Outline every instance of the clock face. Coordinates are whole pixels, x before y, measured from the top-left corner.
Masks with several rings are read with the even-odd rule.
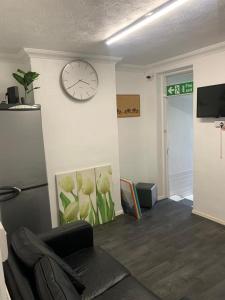
[[[80,101],[88,100],[95,96],[98,86],[98,78],[97,74],[95,70],[88,62],[80,60],[77,60],[66,65],[63,70],[62,73],[62,84],[67,94],[68,94],[73,98],[77,100],[82,100]]]

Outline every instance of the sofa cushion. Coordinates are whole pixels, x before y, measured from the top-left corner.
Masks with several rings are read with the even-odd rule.
[[[28,229],[24,227],[19,228],[12,236],[11,243],[14,251],[21,261],[28,267],[33,268],[39,259],[40,260],[43,256],[48,256],[55,260],[58,264],[68,275],[74,284],[78,292],[81,293],[85,288],[79,277],[74,270],[50,249],[47,245]]]
[[[14,254],[13,250],[9,246],[8,259],[3,263],[5,279],[7,286],[9,292],[12,299],[25,300],[35,300],[36,298],[35,290],[33,289],[34,283],[33,276],[33,272],[23,264],[19,258]]]
[[[101,294],[108,289],[120,281],[124,278],[129,275],[129,271],[113,258],[102,249],[97,247],[93,248],[91,247],[75,253],[65,258],[66,262],[77,272],[82,279],[86,288],[85,289],[82,295],[82,299],[92,299],[97,296]]]
[[[73,285],[69,278],[66,274],[58,265],[52,258],[45,256],[40,260],[36,263],[34,271],[35,274],[36,286],[39,297],[40,300],[76,300],[81,299],[80,296]]]
[[[124,300],[160,300],[160,298],[159,298],[140,284],[136,279],[131,276],[129,276],[124,279],[118,283],[112,288],[106,291],[95,299],[98,300],[104,300],[108,299],[113,300],[119,300],[117,299]]]

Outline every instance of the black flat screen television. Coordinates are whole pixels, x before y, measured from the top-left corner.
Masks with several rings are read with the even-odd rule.
[[[200,118],[214,118],[225,117],[225,84],[221,84],[219,85],[215,85],[197,88],[197,117]]]

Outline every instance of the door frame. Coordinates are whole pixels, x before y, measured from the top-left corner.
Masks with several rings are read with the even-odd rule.
[[[168,156],[169,152],[168,141],[168,132],[167,111],[167,106],[168,96],[166,95],[167,77],[172,75],[181,74],[192,73],[194,78],[193,66],[189,66],[179,69],[178,69],[166,71],[160,74],[161,80],[160,89],[161,87],[161,102],[161,128],[162,154],[162,172],[163,176],[162,180],[163,184],[163,193],[166,198],[170,197],[169,188],[169,173]]]

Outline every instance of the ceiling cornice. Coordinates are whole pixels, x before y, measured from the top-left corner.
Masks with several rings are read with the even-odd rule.
[[[152,69],[157,69],[171,63],[181,62],[181,61],[194,59],[198,57],[203,55],[207,55],[219,52],[225,50],[225,42],[220,43],[215,44],[202,48],[198,49],[194,51],[190,52],[177,56],[167,59],[161,61],[146,65],[147,70]]]
[[[190,52],[177,56],[150,64],[144,65],[146,66],[140,65],[125,64],[119,63],[122,59],[121,57],[105,56],[84,54],[80,53],[69,52],[48,50],[31,48],[25,48],[16,53],[4,53],[0,52],[0,60],[9,61],[15,61],[27,59],[35,57],[36,58],[48,59],[67,60],[72,60],[77,58],[81,58],[93,61],[115,63],[117,71],[126,71],[130,72],[134,71],[139,72],[144,72],[150,70],[155,70],[157,73],[157,69],[160,69],[167,65],[174,63],[179,63],[185,61],[189,61],[203,55],[207,55],[221,51],[225,51],[225,42],[222,42]]]
[[[24,52],[31,58],[49,59],[62,60],[71,60],[79,58],[81,59],[85,59],[98,62],[113,63],[118,63],[122,58],[120,57],[106,56],[87,54],[70,52],[60,51],[47,50],[43,49],[28,48],[24,48]]]
[[[9,61],[9,62],[12,61],[25,60],[29,58],[26,53],[25,53],[23,49],[15,53],[8,53],[0,52],[0,60]]]
[[[225,50],[225,42],[221,42],[223,43],[212,44],[214,45],[209,46],[190,52],[177,56],[173,57],[150,64],[144,65],[140,65],[124,64],[120,63],[116,65],[116,69],[117,71],[121,71],[132,72],[132,71],[139,72],[145,72],[152,71],[156,72],[160,69],[163,68],[168,65],[174,63],[184,63],[185,67],[188,66],[192,65],[191,60],[201,56],[203,55],[207,55]]]
[[[147,70],[146,66],[142,65],[138,65],[126,64],[117,64],[116,67],[116,71],[135,72],[133,71],[138,72],[145,72]]]

